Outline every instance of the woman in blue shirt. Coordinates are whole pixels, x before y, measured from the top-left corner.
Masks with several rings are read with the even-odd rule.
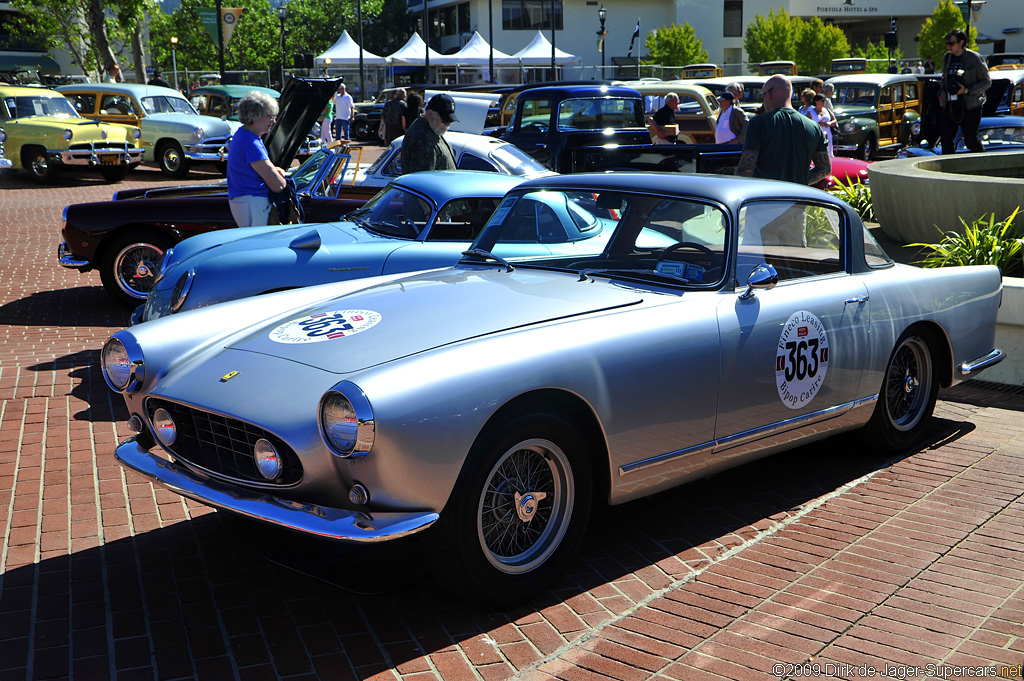
[[[266,94],[254,91],[242,98],[238,105],[239,120],[243,125],[234,135],[230,143],[227,166],[227,180],[230,209],[238,227],[267,224],[270,210],[269,191],[280,192],[286,187],[284,170],[272,165],[261,137],[270,131],[275,122],[278,111],[277,102]]]

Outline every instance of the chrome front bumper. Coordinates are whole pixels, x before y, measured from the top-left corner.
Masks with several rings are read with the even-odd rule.
[[[136,164],[142,161],[144,150],[140,148],[121,146],[117,147],[99,146],[91,144],[86,147],[74,148],[66,150],[47,150],[47,155],[51,158],[58,160],[65,165],[82,165],[91,166]]]
[[[141,474],[152,482],[180,495],[207,505],[298,532],[346,542],[371,543],[396,539],[424,530],[438,520],[439,514],[431,512],[390,513],[371,514],[302,503],[277,497],[267,493],[228,485],[198,474],[183,466],[156,456],[138,444],[135,436],[118,445],[115,456],[123,467]]]
[[[13,162],[9,159],[3,156],[2,151],[0,151],[0,169],[9,168],[13,166]]]
[[[67,268],[79,269],[84,267],[88,267],[92,264],[87,260],[78,260],[71,254],[70,250],[65,242],[61,242],[58,248],[58,252],[57,256],[60,265]]]
[[[184,145],[184,153],[186,157],[193,161],[226,161],[229,149],[230,138],[217,138],[215,139],[208,139],[201,143],[188,145]]]

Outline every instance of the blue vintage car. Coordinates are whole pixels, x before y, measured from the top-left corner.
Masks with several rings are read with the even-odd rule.
[[[1024,116],[994,116],[981,118],[978,130],[978,137],[986,152],[1007,151],[1024,151]],[[942,153],[942,145],[940,140],[935,140],[932,145],[929,140],[924,140],[917,145],[905,147],[896,156],[900,158],[916,157],[937,155]],[[966,153],[970,151],[964,142],[962,131],[958,128],[954,140],[955,153]]]
[[[454,265],[470,246],[505,195],[525,178],[478,171],[440,171],[415,173],[398,178],[359,209],[348,214],[343,222],[298,225],[290,227],[255,227],[208,233],[187,239],[167,252],[159,276],[147,299],[132,316],[136,323],[191,309],[248,296],[323,283],[436,268]],[[519,208],[536,212],[535,230],[508,235],[493,247],[500,257],[536,257],[600,252],[611,232],[599,219],[558,195],[541,195]],[[652,232],[648,237],[654,245],[660,237]]]
[[[924,445],[939,386],[955,384],[1004,358],[994,343],[1002,277],[991,265],[924,270],[891,262],[849,206],[824,192],[789,182],[649,173],[559,175],[525,182],[506,195],[468,254],[456,267],[348,281],[247,298],[156,320],[114,334],[101,351],[104,379],[125,398],[133,437],[116,448],[120,463],[149,481],[204,504],[314,536],[344,542],[380,542],[418,533],[439,578],[466,598],[506,603],[527,598],[563,575],[597,502],[618,505],[770,454],[859,428],[871,452],[904,452]],[[562,206],[581,227],[595,223],[609,233],[598,250],[509,261],[493,251],[504,241],[525,241],[550,232],[550,206]]]

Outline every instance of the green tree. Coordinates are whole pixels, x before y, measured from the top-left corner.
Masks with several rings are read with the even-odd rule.
[[[306,52],[317,54],[324,52],[336,42],[344,30],[348,30],[351,37],[358,43],[359,36],[356,4],[354,0],[291,0],[286,6],[288,10],[287,24],[289,33],[287,39],[290,52]],[[383,0],[362,0],[361,7],[364,30],[363,41],[367,42],[366,29],[380,14],[384,4]],[[410,35],[410,31],[404,33],[400,47]],[[408,6],[402,3],[390,3],[400,6],[403,10]],[[368,44],[364,47],[370,51],[374,51]]]
[[[864,46],[858,45],[851,51],[850,56],[867,59],[867,73],[883,73],[887,72],[890,55],[889,48],[885,47],[883,38],[876,43],[868,41]],[[900,48],[894,48],[892,52],[892,59],[898,62],[905,56]]]
[[[668,66],[682,66],[693,63],[708,62],[709,54],[702,46],[702,39],[697,38],[694,28],[687,22],[682,25],[674,24],[650,31],[645,39],[645,47],[649,57],[641,62],[647,64],[658,64]]]
[[[141,52],[135,59],[129,59],[131,38],[139,31],[147,5],[145,0],[11,0],[10,6],[18,12],[10,21],[12,37],[42,46],[51,53],[58,50],[67,52],[84,74],[98,75],[108,70],[115,62],[126,65],[142,60]]]
[[[959,8],[953,4],[953,0],[940,0],[931,17],[927,19],[918,36],[918,54],[923,59],[931,58],[937,65],[941,65],[943,55],[946,52],[944,42],[946,34],[953,29],[967,29],[967,25]],[[972,27],[969,32],[968,48],[976,49],[977,29]]]
[[[849,53],[849,45],[845,33],[836,25],[825,25],[817,16],[808,21],[796,19],[799,27],[794,48],[795,60],[800,71],[811,74],[828,73],[833,59],[846,57]]]
[[[771,8],[767,16],[755,15],[754,19],[744,30],[744,48],[751,64],[755,66],[763,61],[782,60],[796,61],[796,42],[800,29],[800,24],[793,20],[782,6],[777,13]]]

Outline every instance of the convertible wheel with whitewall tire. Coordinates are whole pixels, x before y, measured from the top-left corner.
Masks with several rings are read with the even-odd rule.
[[[157,161],[161,171],[165,175],[172,178],[178,179],[187,175],[189,171],[190,163],[189,159],[185,156],[179,144],[173,141],[167,141],[160,143],[157,149]]]
[[[107,245],[101,258],[100,274],[103,285],[109,294],[121,305],[128,308],[135,308],[145,300],[159,273],[159,268],[165,251],[173,245],[173,241],[165,235],[147,231],[132,231],[117,237]]]

